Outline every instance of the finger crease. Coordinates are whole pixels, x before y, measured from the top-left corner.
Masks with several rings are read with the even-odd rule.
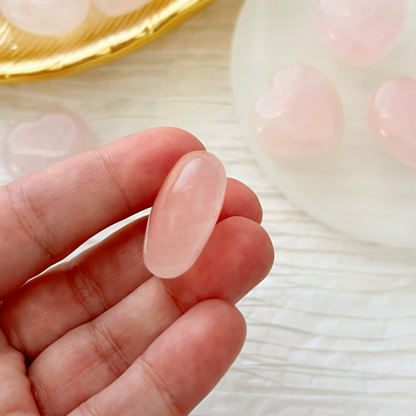
[[[111,331],[99,324],[91,323],[89,327],[92,345],[101,362],[106,365],[117,378],[122,374],[130,367],[130,363],[124,352],[124,350],[112,334]]]
[[[31,203],[29,197],[24,203],[27,208],[27,212],[33,213],[37,221],[37,225],[40,225],[43,234],[43,238],[39,237],[35,230],[36,227],[33,226],[33,221],[27,221],[26,215],[22,214],[22,210],[18,210],[12,194],[20,194],[12,189],[13,182],[5,187],[10,203],[13,212],[25,234],[36,244],[49,259],[54,260],[59,256],[59,252],[55,248],[57,245],[53,236],[49,229],[45,220],[45,216],[36,208],[35,204]]]
[[[155,369],[145,358],[143,355],[140,359],[145,377],[154,385],[159,394],[166,405],[170,412],[171,416],[183,416],[186,414],[180,406],[175,400],[172,393],[167,385],[162,378]]]
[[[110,162],[100,152],[96,152],[96,155],[99,162],[103,167],[103,173],[111,183],[121,196],[124,201],[126,206],[129,211],[133,211],[134,208],[129,198],[128,197],[127,193],[122,185],[122,181],[119,176],[118,172]]]
[[[86,263],[85,262],[73,265],[69,263],[67,271],[65,274],[70,288],[75,298],[89,316],[90,321],[105,311],[109,309],[109,305],[105,296],[100,286],[97,282],[94,275]]]
[[[100,416],[99,413],[97,413],[96,409],[91,405],[89,401],[82,403],[81,406],[76,410],[80,411],[81,415],[84,416]]]
[[[187,312],[189,308],[183,303],[180,300],[179,296],[176,295],[174,291],[165,280],[161,279],[159,279],[163,286],[166,293],[171,301],[179,312],[181,317],[185,312]]]
[[[6,330],[1,322],[2,321],[1,317],[3,313],[3,310],[0,304],[0,330],[4,335],[8,343],[25,356],[27,366],[29,362],[26,356],[27,356],[24,346],[23,338],[19,327],[16,323],[13,315],[9,316],[7,320],[7,332]]]

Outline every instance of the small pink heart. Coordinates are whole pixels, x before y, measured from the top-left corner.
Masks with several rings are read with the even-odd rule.
[[[71,112],[64,110],[57,110],[42,114],[39,119],[33,122],[19,124],[11,130],[3,142],[2,153],[4,164],[10,175],[14,178],[20,177],[48,167],[54,164],[93,148],[95,139],[92,133],[84,121],[77,115]]]
[[[400,34],[405,26],[406,16],[406,0],[320,0],[318,15],[319,28],[323,38],[340,58],[354,65],[361,66],[366,66],[374,64],[387,54],[396,44]]]
[[[342,140],[344,129],[344,121],[343,106],[337,90],[331,81],[318,69],[305,65],[297,65],[284,68],[275,74],[272,81],[272,90],[258,100],[253,109],[251,120],[253,132],[263,148],[276,155],[288,158],[310,158],[326,153],[334,149]]]
[[[404,164],[412,167],[416,167],[416,80],[405,76],[399,76],[390,79],[374,91],[367,109],[367,115],[369,124],[373,134],[380,144],[382,148]]]

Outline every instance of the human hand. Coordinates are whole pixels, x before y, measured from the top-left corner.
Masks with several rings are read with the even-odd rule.
[[[139,219],[72,260],[49,269],[98,232],[115,223],[151,206],[163,181],[176,162],[186,153],[204,148],[191,134],[175,129],[155,129],[125,138],[14,182],[0,189],[0,416],[59,416],[69,414],[73,416],[185,416],[210,392],[232,363],[243,345],[246,329],[244,319],[233,305],[267,275],[273,262],[273,250],[269,237],[260,225],[262,214],[260,205],[254,193],[238,181],[229,180],[224,206],[218,223],[210,240],[194,267],[179,279],[163,280],[151,276],[144,266],[142,252],[146,219]],[[43,272],[40,276],[25,284],[28,280]]]

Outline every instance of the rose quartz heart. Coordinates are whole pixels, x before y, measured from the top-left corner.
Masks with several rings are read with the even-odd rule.
[[[108,16],[113,17],[124,15],[138,10],[153,0],[92,0],[94,5],[104,14]]]
[[[83,23],[89,14],[90,8],[90,0],[13,0],[0,0],[0,9],[5,18],[19,28],[27,32],[39,35],[51,36],[60,35],[72,31]]]
[[[368,122],[375,137],[384,149],[394,157],[407,165],[416,167],[416,80],[406,77],[400,76],[389,80],[375,91],[372,96],[367,110]]]
[[[272,91],[259,99],[254,108],[252,116],[252,126],[254,133],[258,140],[265,149],[279,156],[291,158],[305,158],[314,157],[332,150],[341,142],[344,129],[343,107],[338,93],[332,82],[320,71],[315,68],[305,65],[297,65],[282,69],[274,75]]]
[[[383,57],[395,45],[404,26],[406,11],[406,0],[320,0],[318,19],[321,33],[324,38],[339,57],[355,65],[364,66],[373,64]]]
[[[8,134],[3,142],[2,151],[2,155],[5,167],[13,178],[17,178],[25,175],[48,167],[54,164],[90,149],[94,147],[94,136],[81,118],[75,114],[68,111],[61,110],[44,113],[36,122],[19,124]]]
[[[144,261],[148,269],[156,276],[163,278],[176,278],[183,274],[190,269],[198,258],[212,233],[222,209],[227,181],[225,170],[221,162],[214,155],[201,151],[190,153],[181,158],[168,176],[159,193],[155,202],[149,219],[144,246]]]

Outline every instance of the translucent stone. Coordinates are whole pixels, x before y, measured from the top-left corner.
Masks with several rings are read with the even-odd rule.
[[[113,17],[124,15],[135,11],[141,8],[151,2],[153,0],[92,0],[94,5],[104,14],[108,16]]]
[[[376,62],[389,52],[396,43],[404,25],[406,14],[406,0],[320,0],[318,19],[321,32],[324,38],[339,57],[355,65],[362,66],[370,65]]]
[[[406,77],[401,76],[389,80],[374,92],[370,101],[367,112],[369,124],[374,135],[384,150],[400,161],[409,166],[416,167],[416,80]]]
[[[2,145],[2,157],[6,168],[13,178],[17,178],[36,171],[46,168],[54,164],[90,149],[94,146],[94,137],[88,127],[82,119],[72,112],[62,110],[44,113],[37,121],[29,123],[23,123],[16,126],[5,138]]]
[[[64,34],[73,30],[82,24],[89,14],[90,8],[90,0],[0,0],[0,9],[5,18],[17,27],[27,32],[38,35],[53,36]]]
[[[201,253],[213,231],[223,205],[227,180],[225,170],[218,158],[207,152],[199,151],[190,153],[181,158],[168,176],[157,197],[150,216],[144,246],[144,260],[147,267],[154,275],[163,278],[177,278],[191,268]]]
[[[341,142],[344,130],[344,120],[342,104],[338,93],[332,82],[320,71],[315,68],[305,65],[297,65],[282,69],[274,75],[272,91],[259,99],[254,108],[252,116],[252,125],[256,138],[265,149],[279,156],[291,158],[305,158],[314,157],[332,150]]]

